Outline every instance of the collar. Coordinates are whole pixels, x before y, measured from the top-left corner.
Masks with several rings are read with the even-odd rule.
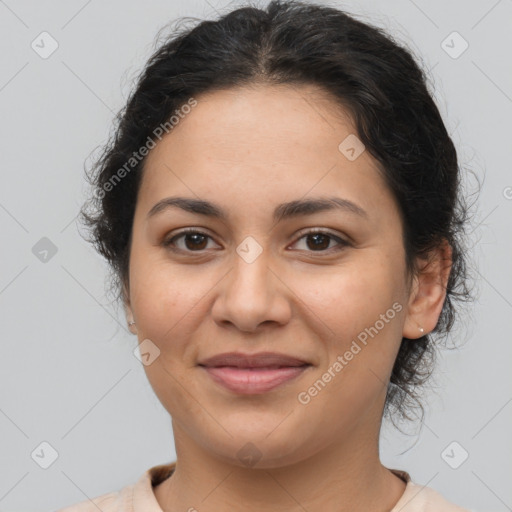
[[[161,483],[172,475],[176,466],[176,461],[170,463],[158,465],[148,469],[134,485],[130,487],[131,493],[125,495],[122,500],[123,506],[122,510],[129,512],[163,512],[154,494],[153,488]],[[397,512],[409,501],[417,486],[413,483],[408,472],[396,469],[390,469],[390,471],[403,480],[407,485],[404,493],[391,512]]]

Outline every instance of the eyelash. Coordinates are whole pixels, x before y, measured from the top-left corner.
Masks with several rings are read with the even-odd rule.
[[[320,234],[325,235],[338,242],[339,246],[334,248],[330,248],[325,250],[315,251],[310,250],[306,252],[319,253],[331,253],[331,251],[337,252],[351,245],[349,242],[327,231],[320,229],[310,229],[310,230],[301,232],[295,243],[305,237],[312,234]],[[166,240],[162,244],[163,246],[174,252],[189,253],[196,253],[201,254],[205,249],[197,251],[186,250],[177,248],[172,245],[176,239],[178,239],[188,234],[198,234],[211,239],[211,236],[194,228],[186,228],[172,237]]]

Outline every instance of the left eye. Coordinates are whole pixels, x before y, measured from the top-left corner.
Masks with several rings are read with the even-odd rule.
[[[193,249],[197,249],[201,250],[205,249],[206,241],[210,236],[206,234],[199,231],[193,230],[186,230],[164,241],[163,245],[173,250],[178,250],[185,251],[189,250],[191,245]],[[185,248],[181,247],[175,247],[175,241],[183,238],[185,241]],[[199,251],[193,250],[188,251],[191,252],[197,252]]]
[[[305,233],[299,238],[295,244],[301,240],[306,238],[306,245],[308,249],[312,249],[312,252],[325,252],[333,248],[329,246],[332,240],[338,241],[338,248],[335,250],[339,250],[345,246],[349,246],[349,243],[339,237],[327,232],[321,231],[310,231]],[[307,244],[309,240],[311,243]]]
[[[196,230],[190,229],[182,232],[164,241],[162,245],[174,251],[191,252],[199,252],[207,248],[208,240],[212,238],[207,234]],[[302,234],[293,245],[297,244],[305,238],[306,248],[301,250],[310,250],[313,252],[327,252],[332,249],[339,250],[346,246],[350,245],[347,241],[328,232],[319,231],[310,231]],[[184,242],[184,247],[179,247],[176,241],[182,239]],[[338,247],[331,247],[331,241],[336,241]]]

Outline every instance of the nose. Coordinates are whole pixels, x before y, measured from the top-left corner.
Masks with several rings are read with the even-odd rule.
[[[231,324],[241,331],[246,332],[255,332],[263,324],[267,323],[286,324],[291,316],[290,296],[291,292],[280,276],[276,265],[272,268],[272,262],[264,250],[254,261],[246,259],[237,253],[234,257],[233,267],[219,284],[219,293],[212,308],[212,314],[215,321],[220,324]]]

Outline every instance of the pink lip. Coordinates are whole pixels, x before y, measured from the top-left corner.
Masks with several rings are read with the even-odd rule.
[[[302,374],[311,365],[305,364],[301,366],[256,368],[240,368],[231,366],[209,367],[205,366],[203,367],[213,380],[233,392],[241,394],[258,394],[267,392]]]
[[[209,367],[231,366],[241,368],[253,368],[276,367],[284,366],[289,367],[295,367],[302,366],[310,362],[295,357],[284,354],[269,352],[263,352],[252,354],[246,354],[239,352],[228,352],[219,354],[204,360],[200,361],[199,365]]]

